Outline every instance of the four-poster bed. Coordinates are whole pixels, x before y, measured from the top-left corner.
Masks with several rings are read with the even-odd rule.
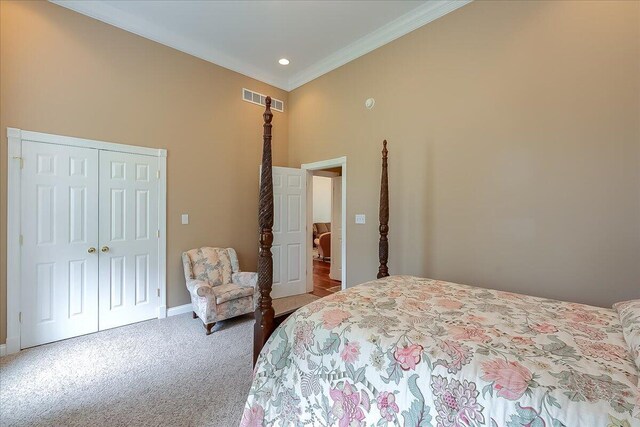
[[[273,279],[273,257],[271,251],[271,246],[273,242],[273,229],[274,207],[273,196],[271,134],[273,114],[270,109],[271,98],[267,96],[265,111],[263,115],[264,122],[263,129],[263,148],[259,197],[259,209],[258,214],[260,235],[259,236],[259,246],[257,296],[255,315],[253,359],[254,365],[261,350],[275,328],[275,314],[272,304],[271,294]]]
[[[285,320],[294,310],[276,314],[273,309],[271,296],[273,277],[273,257],[271,251],[271,246],[273,242],[273,225],[274,213],[272,167],[272,125],[271,98],[267,97],[265,103],[266,107],[263,116],[263,152],[262,156],[258,214],[259,230],[259,246],[257,296],[255,314],[253,360],[255,364],[262,348],[277,326]],[[387,264],[388,260],[388,228],[389,212],[388,183],[388,158],[387,141],[383,140],[379,219],[380,223],[379,230],[380,234],[379,245],[379,267],[377,275],[378,279],[389,276]]]
[[[300,308],[275,329],[286,316],[274,317],[270,294],[272,275],[270,246],[272,241],[273,207],[271,183],[271,114],[269,97],[264,117],[264,136],[260,209],[259,297],[256,312],[254,355],[257,359],[253,381],[240,426],[318,425],[361,426],[395,425],[452,427],[465,426],[581,426],[628,427],[640,425],[640,393],[638,389],[638,367],[631,353],[640,351],[635,332],[640,326],[640,301],[623,303],[612,310],[409,276],[388,276],[388,180],[386,140],[383,145],[380,203],[379,278],[331,295]]]

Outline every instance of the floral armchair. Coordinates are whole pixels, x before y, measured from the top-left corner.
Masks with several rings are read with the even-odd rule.
[[[182,258],[187,288],[191,295],[193,318],[199,317],[203,322],[208,336],[216,322],[222,320],[252,312],[254,311],[254,297],[257,281],[257,273],[240,271],[236,251],[231,248],[220,248],[204,247],[184,252]]]

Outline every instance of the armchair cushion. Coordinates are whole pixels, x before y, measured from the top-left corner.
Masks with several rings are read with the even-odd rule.
[[[231,259],[227,250],[219,248],[204,247],[189,252],[191,263],[191,274],[194,279],[200,280],[208,282],[212,286],[218,286],[231,283],[232,267]]]
[[[232,282],[240,286],[247,287],[255,287],[257,284],[258,275],[254,272],[237,272],[232,274]]]
[[[216,298],[216,304],[222,304],[229,301],[253,295],[254,289],[251,287],[243,287],[236,284],[231,283],[231,284],[222,285],[212,288]]]

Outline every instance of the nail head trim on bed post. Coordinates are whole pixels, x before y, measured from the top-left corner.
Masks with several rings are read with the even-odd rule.
[[[389,276],[387,264],[388,260],[388,234],[389,228],[388,224],[389,218],[388,178],[388,158],[387,141],[383,140],[382,161],[382,170],[380,196],[379,217],[380,224],[379,227],[380,236],[379,245],[379,260],[380,264],[377,276],[378,279]]]
[[[262,164],[259,203],[259,226],[260,230],[258,268],[258,279],[257,284],[259,292],[255,312],[254,339],[253,364],[255,365],[261,350],[275,328],[274,323],[274,312],[271,295],[273,279],[273,261],[271,249],[273,240],[274,203],[273,198],[271,135],[273,113],[270,108],[272,98],[266,97],[266,108],[263,115],[264,123]]]

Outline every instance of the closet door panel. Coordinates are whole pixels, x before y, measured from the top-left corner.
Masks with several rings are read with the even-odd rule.
[[[157,179],[158,161],[156,157],[104,151],[100,151],[100,200],[99,204],[100,218],[100,311],[99,326],[100,330],[106,329],[157,317],[157,309],[159,305],[158,286],[158,183]]]
[[[21,308],[22,314],[21,337],[21,347],[25,348],[92,332],[98,330],[98,253],[89,251],[98,245],[98,150],[35,142],[23,141],[22,146],[23,166],[21,180],[21,232],[23,242],[21,248]]]

